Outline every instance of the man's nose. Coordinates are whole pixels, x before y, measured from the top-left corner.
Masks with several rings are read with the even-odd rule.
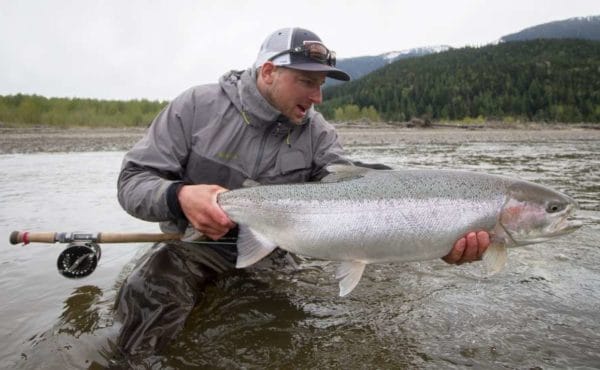
[[[310,96],[310,98],[313,104],[318,104],[322,103],[322,97],[323,99],[322,93],[321,86],[317,86],[312,92]]]

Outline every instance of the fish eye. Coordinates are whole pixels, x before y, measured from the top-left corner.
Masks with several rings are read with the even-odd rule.
[[[556,203],[549,203],[546,208],[546,211],[549,213],[555,213],[561,211],[565,208],[565,206],[564,204]]]

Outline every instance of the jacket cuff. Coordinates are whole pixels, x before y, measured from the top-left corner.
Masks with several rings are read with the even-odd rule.
[[[175,219],[187,219],[181,208],[181,206],[178,200],[177,193],[185,184],[184,182],[174,182],[167,188],[166,195],[167,205],[170,212]]]

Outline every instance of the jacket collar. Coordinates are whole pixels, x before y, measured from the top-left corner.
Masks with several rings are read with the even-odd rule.
[[[240,112],[245,122],[251,126],[260,127],[265,125],[269,126],[274,123],[280,123],[291,128],[297,125],[294,124],[278,110],[273,107],[262,95],[259,91],[256,82],[256,73],[254,69],[250,69],[243,71],[231,71],[223,75],[219,82],[221,86],[232,102]],[[307,124],[314,113],[312,106],[302,124]]]

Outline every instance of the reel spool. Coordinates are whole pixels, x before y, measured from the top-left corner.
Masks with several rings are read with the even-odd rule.
[[[68,246],[59,254],[57,261],[57,266],[59,273],[65,277],[75,279],[86,277],[90,275],[96,268],[101,256],[101,251],[100,247],[97,243],[90,241],[75,241],[68,244]]]

